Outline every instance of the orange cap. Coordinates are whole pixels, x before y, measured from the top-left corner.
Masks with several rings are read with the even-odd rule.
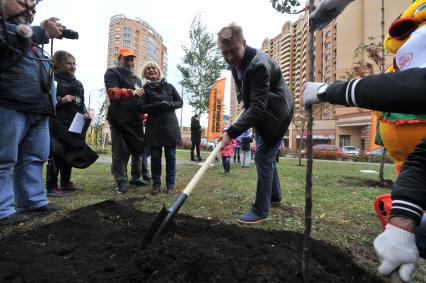
[[[123,47],[119,49],[118,56],[121,57],[125,57],[132,56],[136,57],[136,56],[133,51],[132,49]]]

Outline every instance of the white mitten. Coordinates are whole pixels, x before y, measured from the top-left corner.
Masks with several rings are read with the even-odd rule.
[[[400,277],[405,282],[410,282],[413,273],[417,262],[419,258],[419,254],[415,240],[415,234],[387,223],[384,233],[383,231],[374,241],[374,247],[378,255],[381,264],[378,270],[382,275],[389,276],[394,270],[398,269]]]
[[[303,89],[303,104],[305,108],[313,104],[321,103],[324,101],[321,101],[318,97],[318,93],[326,92],[325,91],[329,85],[324,83],[310,82],[308,82],[304,84]]]

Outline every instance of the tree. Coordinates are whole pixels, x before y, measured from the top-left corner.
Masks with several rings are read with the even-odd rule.
[[[215,81],[226,67],[226,65],[222,58],[213,34],[209,33],[206,29],[206,26],[201,23],[200,15],[196,15],[192,22],[190,32],[190,40],[191,42],[189,47],[183,46],[183,49],[185,53],[182,64],[177,66],[183,77],[180,83],[187,91],[189,95],[189,104],[195,109],[196,113],[206,113],[208,109],[208,105],[210,89]]]
[[[102,132],[103,124],[105,121],[105,101],[104,101],[101,106],[99,110],[99,113],[97,114],[93,123],[93,126],[95,134],[95,146],[97,150],[99,139],[100,138],[102,138]],[[102,143],[99,144],[102,145]]]
[[[271,3],[274,9],[282,13],[291,14],[298,13],[293,9],[296,7],[300,7],[300,2],[297,0],[280,0],[282,1],[274,0],[270,0]]]
[[[307,117],[301,113],[295,113],[292,121],[297,133],[300,137],[300,142],[297,151],[299,161],[298,166],[302,166],[301,157],[302,159],[302,154],[301,152],[304,147],[304,137],[307,121]]]
[[[362,78],[366,76],[374,73],[374,69],[373,64],[366,61],[363,55],[366,53],[368,59],[370,59],[382,73],[384,70],[384,64],[385,60],[383,43],[376,41],[374,37],[369,37],[368,40],[369,40],[367,44],[362,44],[355,49],[354,57],[354,61],[350,71],[347,71],[344,78],[349,80],[358,77]],[[387,150],[385,149],[383,152],[380,165],[379,174],[379,180],[385,187],[384,170],[384,166],[386,159],[386,154]],[[383,14],[383,7],[382,12]]]

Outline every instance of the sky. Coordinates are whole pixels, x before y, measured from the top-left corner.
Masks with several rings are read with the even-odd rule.
[[[168,74],[167,79],[181,94],[181,87],[179,83],[181,76],[176,66],[181,63],[184,56],[183,46],[189,46],[189,32],[192,21],[197,14],[201,14],[201,20],[209,32],[215,35],[223,27],[232,22],[238,23],[242,27],[248,45],[259,49],[265,38],[273,38],[279,34],[284,23],[289,20],[296,20],[297,16],[284,15],[274,10],[271,5],[269,0],[217,0],[213,1],[199,0],[185,0],[181,1],[171,0],[156,1],[138,0],[42,0],[37,7],[37,12],[33,24],[37,26],[42,20],[52,17],[57,17],[64,26],[79,33],[79,40],[62,39],[53,41],[53,50],[65,50],[71,53],[76,57],[77,65],[76,77],[82,82],[85,88],[86,105],[95,108],[99,107],[102,101],[99,97],[99,89],[104,88],[103,77],[106,69],[109,22],[111,17],[118,14],[123,14],[130,19],[140,18],[153,27],[163,38],[163,42],[168,51]],[[192,109],[184,98],[183,119],[183,126],[189,126]],[[207,122],[204,117],[201,122],[204,126]],[[180,119],[180,110],[176,111],[179,121]],[[44,48],[50,52],[50,46]]]

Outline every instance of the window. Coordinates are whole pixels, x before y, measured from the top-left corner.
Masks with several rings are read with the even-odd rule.
[[[327,37],[325,38],[327,38],[331,37],[332,33],[331,31],[328,31],[325,36]]]
[[[325,49],[330,49],[332,44],[330,43],[332,42],[328,42],[325,46]]]
[[[339,145],[340,147],[344,146],[348,146],[351,145],[350,142],[350,135],[339,135]]]

